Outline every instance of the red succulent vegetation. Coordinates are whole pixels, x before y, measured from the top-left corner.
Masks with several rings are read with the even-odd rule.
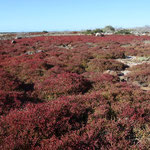
[[[35,85],[35,89],[39,95],[42,99],[47,99],[47,100],[55,98],[62,95],[70,95],[75,94],[84,93],[91,87],[90,82],[80,75],[79,75],[75,73],[60,73],[62,74],[52,75],[48,77],[42,81],[40,81]]]
[[[150,56],[148,50],[148,46],[144,44],[144,40],[150,40],[150,37],[144,36],[139,37],[131,35],[113,35],[104,37],[84,36],[50,36],[16,39],[12,45],[10,40],[0,40],[0,149],[5,150],[45,150],[49,149],[56,150],[64,149],[71,150],[92,150],[99,149],[103,150],[108,149],[112,150],[123,149],[134,149],[149,150],[149,136],[150,92],[141,90],[140,87],[132,85],[133,81],[148,83],[150,82],[148,64],[141,65],[131,68],[132,72],[127,75],[128,80],[123,83],[117,74],[111,75],[106,70],[116,72],[125,70],[128,66],[115,59],[125,59],[127,55]]]

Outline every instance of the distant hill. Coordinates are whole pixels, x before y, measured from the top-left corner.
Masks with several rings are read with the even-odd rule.
[[[150,32],[150,26],[148,25],[147,25],[143,27],[138,27],[132,28],[135,30],[139,32]]]

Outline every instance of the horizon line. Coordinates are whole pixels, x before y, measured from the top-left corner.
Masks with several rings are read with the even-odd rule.
[[[0,33],[21,33],[25,32],[23,33],[30,32],[41,32],[45,31],[50,32],[73,32],[74,31],[79,32],[89,30],[98,29],[102,29],[106,27],[107,26],[111,26],[115,28],[116,29],[122,28],[123,29],[133,29],[140,28],[149,27],[150,29],[150,25],[139,26],[133,27],[115,27],[111,25],[107,25],[104,27],[97,27],[93,28],[79,29],[64,29],[60,30],[62,29],[48,30],[45,29],[41,30],[30,30],[22,31],[24,30],[18,31],[0,31]]]

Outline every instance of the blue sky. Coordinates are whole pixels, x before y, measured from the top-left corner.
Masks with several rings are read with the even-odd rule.
[[[139,26],[150,25],[150,0],[0,0],[0,32],[23,31],[41,31],[46,30],[50,31],[73,30],[92,29],[97,28],[101,28],[107,25],[111,25],[115,27],[134,27]]]

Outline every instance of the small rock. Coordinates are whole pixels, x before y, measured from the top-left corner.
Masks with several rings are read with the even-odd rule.
[[[13,41],[12,39],[11,44],[13,44],[17,43],[14,39]]]
[[[120,77],[120,81],[125,82],[127,81],[127,78],[124,76],[120,76],[119,79]]]
[[[24,54],[30,55],[33,55],[35,53],[33,51],[29,51]]]
[[[106,70],[108,71],[104,71],[104,73],[111,74],[109,75],[117,76],[117,73],[116,72],[111,70]]]
[[[120,72],[116,74],[119,76],[124,76],[124,73]]]
[[[22,37],[15,37],[15,39],[22,39]]]
[[[126,75],[132,71],[125,70],[121,72],[125,75]]]
[[[45,52],[43,50],[36,50],[35,53]]]
[[[104,37],[104,35],[105,34],[101,33],[97,32],[99,33],[95,33],[95,36],[99,36]]]
[[[126,56],[126,59],[136,59],[136,56]]]

